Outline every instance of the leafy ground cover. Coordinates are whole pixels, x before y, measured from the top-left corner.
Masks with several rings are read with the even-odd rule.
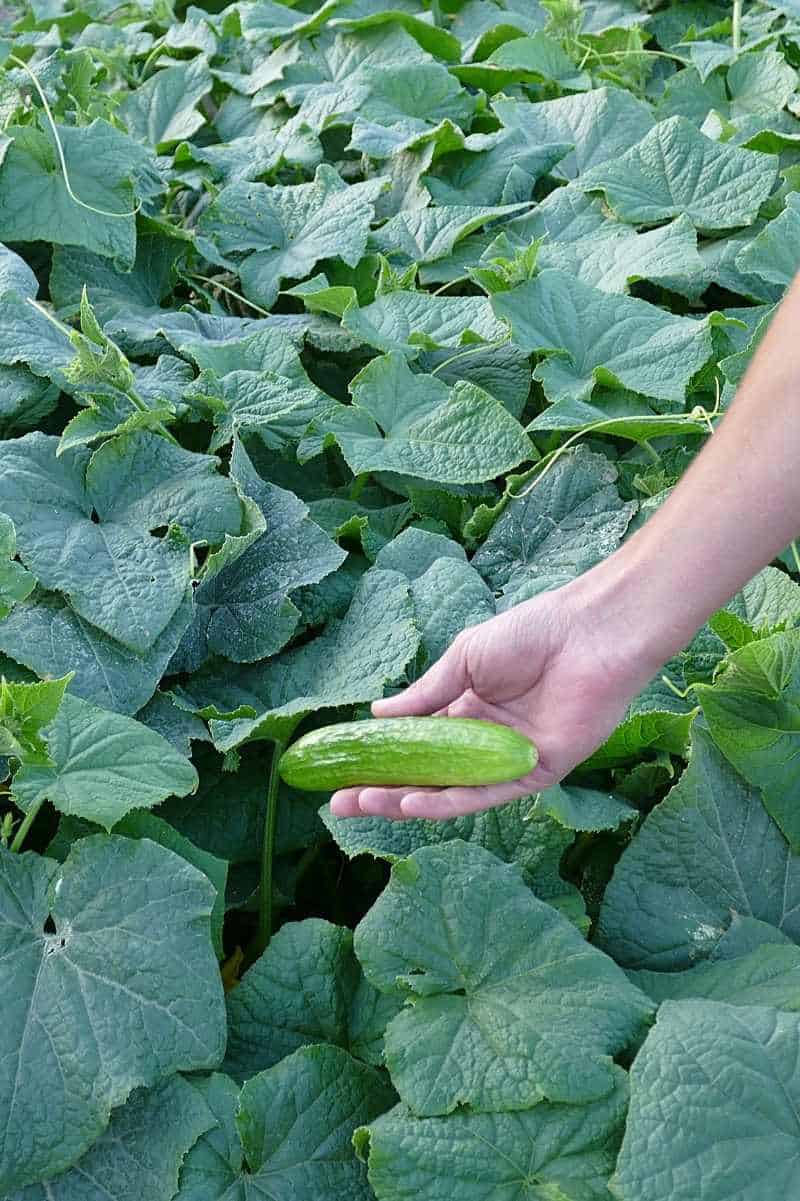
[[[800,1196],[800,558],[794,545],[735,597],[637,699],[610,740],[559,788],[449,823],[335,820],[322,796],[296,794],[278,781],[277,755],[299,731],[366,713],[368,702],[421,673],[465,626],[573,578],[615,550],[657,507],[712,432],[800,259],[800,12],[796,3],[598,0],[356,0],[171,8],[169,0],[37,0],[7,17],[0,53],[0,951],[0,1192],[7,1200],[286,1201],[749,1201]]]

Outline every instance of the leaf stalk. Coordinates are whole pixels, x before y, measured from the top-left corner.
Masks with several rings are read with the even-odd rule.
[[[21,849],[25,839],[44,802],[40,800],[37,804],[33,805],[22,820],[10,845],[10,850],[17,854]]]
[[[251,959],[257,958],[265,951],[271,940],[273,923],[273,901],[274,851],[279,803],[278,795],[280,779],[278,765],[286,745],[276,741],[273,746],[273,753],[267,791],[264,827],[262,841],[259,904],[259,921],[257,933],[251,948]]]

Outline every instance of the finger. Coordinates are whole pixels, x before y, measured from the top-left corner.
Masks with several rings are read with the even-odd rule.
[[[552,772],[538,768],[533,772],[519,780],[491,785],[471,787],[450,787],[434,792],[430,790],[409,790],[400,802],[401,814],[407,818],[423,818],[431,820],[439,820],[461,816],[507,803],[513,800],[530,795],[551,786],[555,782]]]
[[[330,802],[330,808],[333,815],[339,818],[357,817],[361,815],[358,798],[361,790],[357,788],[349,788],[336,791],[332,796]]]
[[[427,715],[446,706],[469,685],[463,653],[454,645],[425,674],[396,696],[375,701],[372,706],[373,716],[380,717]]]
[[[504,711],[486,703],[473,690],[469,688],[451,702],[445,709],[447,717],[475,718],[494,721],[508,724],[508,716]]]
[[[402,800],[411,789],[405,788],[368,787],[361,789],[359,796],[359,808],[362,816],[374,816],[397,820],[404,820],[404,815],[401,808]]]

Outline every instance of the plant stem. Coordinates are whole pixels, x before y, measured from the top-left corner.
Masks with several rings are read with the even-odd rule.
[[[197,273],[187,273],[187,278],[204,282],[222,291],[231,296],[254,311],[265,317],[271,316],[269,311],[246,299],[243,295],[220,282]]]
[[[279,776],[278,765],[284,749],[284,743],[274,742],[273,753],[267,792],[264,829],[262,842],[259,905],[259,920],[258,931],[252,947],[253,958],[257,957],[264,952],[269,944],[272,933],[273,911],[273,870],[275,834],[277,825]]]
[[[44,801],[40,801],[30,809],[23,819],[11,843],[10,850],[13,852],[19,852],[26,837]]]
[[[124,393],[136,411],[142,413],[146,413],[150,412],[149,407],[137,397],[132,391]],[[155,423],[153,428],[175,446],[181,446],[177,439],[167,428],[161,421]]]
[[[743,0],[733,0],[732,25],[732,45],[734,53],[738,55],[741,49],[741,25]]]
[[[483,342],[469,347],[454,354],[435,367],[429,374],[435,375],[454,362],[473,354],[501,348],[511,342],[510,334],[501,340],[493,342]]]
[[[349,499],[354,502],[358,501],[369,479],[369,473],[361,473],[355,477],[349,491]]]
[[[452,286],[462,283],[467,282],[469,277],[465,275],[448,281],[441,285],[432,292],[431,295],[436,296],[441,295],[446,290]]]

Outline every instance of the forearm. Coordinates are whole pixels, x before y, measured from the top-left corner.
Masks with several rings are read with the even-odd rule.
[[[576,582],[576,594],[591,593],[593,608],[603,613],[603,623],[611,639],[628,639],[632,655],[640,655],[651,665],[664,662],[687,643],[701,624],[800,533],[800,283],[796,280],[770,326],[730,409],[703,450],[661,508],[617,553]]]

